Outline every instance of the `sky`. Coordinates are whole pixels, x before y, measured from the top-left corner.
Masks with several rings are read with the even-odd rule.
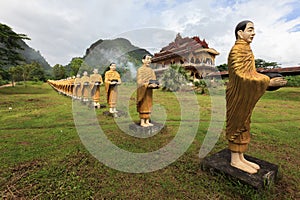
[[[120,37],[128,38],[134,46],[148,49],[151,53],[155,53],[174,40],[176,34],[180,33],[182,37],[190,37],[197,36],[207,41],[209,47],[216,49],[220,54],[216,58],[216,65],[227,63],[228,54],[235,41],[234,30],[237,23],[246,19],[254,22],[256,35],[251,45],[255,58],[259,58],[269,62],[278,62],[283,67],[300,66],[300,5],[299,0],[200,0],[93,0],[0,0],[0,22],[10,26],[15,32],[26,34],[31,40],[25,42],[31,47],[40,52],[52,67],[56,64],[67,65],[73,57],[83,57],[86,50],[93,43],[100,39],[114,39]]]

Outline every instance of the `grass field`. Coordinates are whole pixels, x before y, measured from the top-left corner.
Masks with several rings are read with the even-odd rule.
[[[271,92],[267,92],[258,103],[253,113],[251,126],[252,140],[247,154],[272,163],[279,165],[279,177],[276,184],[265,190],[256,190],[235,180],[231,180],[221,175],[212,175],[200,169],[199,151],[210,123],[211,111],[211,99],[209,95],[196,95],[200,110],[198,117],[186,122],[193,123],[199,118],[199,125],[196,136],[192,143],[186,152],[174,162],[164,168],[148,173],[128,173],[116,170],[105,165],[92,156],[83,144],[77,131],[74,120],[74,107],[70,98],[59,94],[46,83],[30,83],[26,88],[22,85],[0,89],[0,161],[0,199],[131,199],[296,199],[300,199],[300,150],[300,88],[287,87]],[[167,93],[157,89],[154,93],[154,104],[159,105],[155,109],[163,114],[152,113],[158,121],[165,121],[166,127],[153,137],[144,139],[133,137],[124,133],[118,125],[127,122],[131,118],[121,117],[115,120],[111,117],[102,114],[109,108],[103,108],[95,111],[96,118],[107,138],[122,149],[133,152],[147,152],[157,150],[170,142],[174,137],[180,126],[180,106],[173,93]],[[134,94],[128,100],[128,113],[134,122],[138,122],[138,116],[135,110],[135,98]],[[227,147],[227,142],[222,134],[210,154],[215,153]],[[102,96],[100,104],[105,104],[105,97]],[[120,96],[121,102],[127,101]],[[127,110],[120,105],[120,110]]]

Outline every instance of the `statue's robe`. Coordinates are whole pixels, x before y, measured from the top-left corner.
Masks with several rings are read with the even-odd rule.
[[[105,88],[107,96],[107,103],[108,103],[110,108],[115,108],[117,103],[118,87],[118,85],[117,84],[113,85],[110,84],[110,81],[117,80],[119,82],[121,82],[120,75],[117,71],[110,70],[105,73]]]
[[[75,82],[74,78],[70,79],[69,78],[68,85],[68,90],[67,88],[68,92],[68,95],[72,96],[71,95],[73,94],[74,84],[74,80]]]
[[[84,76],[81,77],[81,95],[84,99],[88,99],[89,98],[90,88],[89,90],[90,79],[89,77],[84,75]]]
[[[81,92],[81,79],[82,78],[79,77],[75,78],[74,84],[73,95],[73,96],[77,97],[81,97],[80,90]]]
[[[91,75],[90,76],[90,82],[91,96],[92,98],[95,103],[99,103],[100,97],[100,84],[103,83],[103,80],[101,75],[99,74],[93,74]]]
[[[143,65],[143,66],[138,69],[137,74],[137,112],[139,112],[139,115],[140,119],[149,119],[151,114],[153,98],[153,90],[150,88],[148,88],[149,82],[149,80],[156,80],[156,77],[154,71],[149,67]]]
[[[243,153],[247,150],[250,139],[250,120],[252,112],[257,102],[265,92],[269,84],[269,77],[257,72],[255,66],[255,59],[249,44],[243,40],[237,40],[231,50],[228,59],[229,82],[226,91],[226,106],[227,112],[226,137],[229,142],[229,149],[233,152]]]

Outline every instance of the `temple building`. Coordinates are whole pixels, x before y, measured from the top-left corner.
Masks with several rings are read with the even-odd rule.
[[[204,40],[200,40],[199,36],[195,36],[191,38],[187,37],[182,38],[180,34],[178,33],[174,41],[170,43],[165,47],[164,47],[157,53],[155,53],[152,59],[154,70],[157,76],[160,77],[166,69],[168,69],[170,65],[174,64],[178,64],[184,67],[191,75],[195,79],[200,79],[204,77],[208,74],[216,71],[215,64],[215,56],[220,54],[214,48],[209,48],[207,42]]]

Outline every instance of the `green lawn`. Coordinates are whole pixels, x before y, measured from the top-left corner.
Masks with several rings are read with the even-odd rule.
[[[199,116],[192,119],[184,119],[186,127],[200,123],[196,130],[196,136],[188,150],[174,162],[164,168],[148,173],[127,173],[110,168],[91,155],[80,139],[83,135],[77,133],[73,114],[81,113],[72,109],[72,100],[68,97],[60,95],[47,84],[31,83],[26,88],[22,85],[0,89],[0,161],[0,199],[131,199],[296,199],[300,199],[300,160],[300,88],[282,88],[276,91],[266,93],[258,103],[253,113],[251,126],[252,140],[247,154],[279,165],[279,178],[275,185],[262,191],[258,191],[248,186],[220,175],[213,175],[200,170],[200,161],[198,154],[210,124],[211,115],[218,111],[211,111],[211,97],[207,95],[196,95],[198,105],[189,102],[188,106],[200,109]],[[168,144],[180,129],[181,116],[187,113],[180,113],[180,103],[174,94],[155,90],[154,95],[155,111],[152,116],[159,122],[165,122],[165,127],[157,135],[145,139],[133,137],[123,132],[120,125],[138,121],[135,105],[135,93],[126,99],[126,89],[128,85],[124,84],[120,89],[120,101],[119,109],[124,110],[128,109],[128,116],[124,116],[115,120],[102,114],[109,108],[102,108],[94,112],[97,121],[108,139],[114,144],[127,151],[141,153],[155,151]],[[227,142],[222,134],[210,154],[217,152],[227,147]],[[80,124],[88,130],[93,131],[86,116],[82,116],[86,120]],[[216,95],[217,101],[221,103],[223,97]],[[101,96],[101,104],[105,104],[105,97]],[[223,125],[221,116],[219,124]],[[100,88],[103,94],[104,88]]]

